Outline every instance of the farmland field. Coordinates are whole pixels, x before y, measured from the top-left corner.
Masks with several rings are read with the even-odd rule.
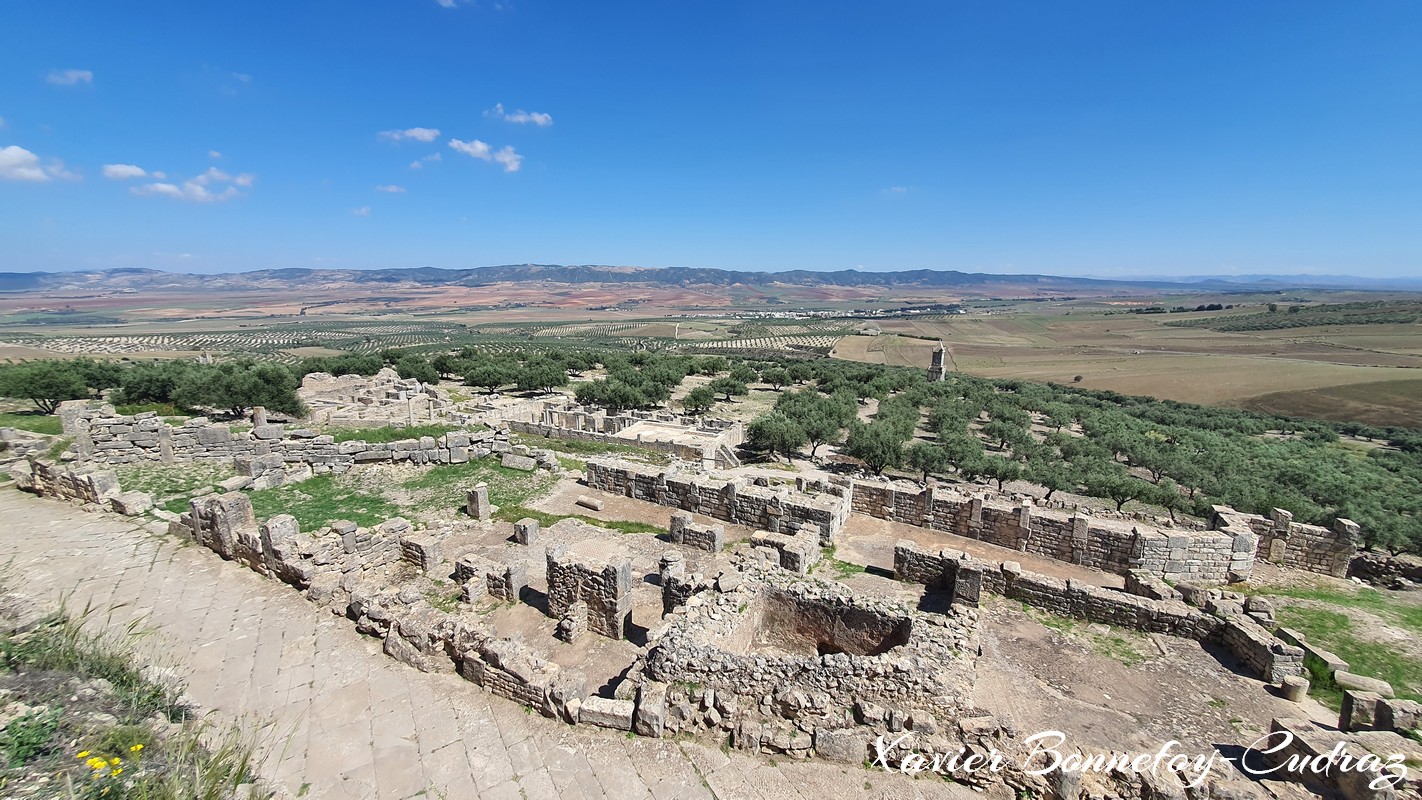
[[[883,320],[883,331],[905,336],[847,336],[837,341],[833,355],[850,360],[927,367],[935,343],[910,337],[940,337],[948,350],[948,368],[983,377],[1043,381],[1190,402],[1231,406],[1280,414],[1387,425],[1422,425],[1417,399],[1422,391],[1422,324],[1330,325],[1251,331],[1215,331],[1204,326],[1180,327],[1162,324],[1182,317],[1177,314],[1128,314],[1068,306],[1030,313],[998,313]]]

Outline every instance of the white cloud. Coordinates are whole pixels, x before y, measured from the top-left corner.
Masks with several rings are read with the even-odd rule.
[[[910,187],[902,186],[891,186],[881,190],[886,194],[896,195],[908,193],[911,189]]]
[[[229,186],[219,192],[213,192],[205,186],[194,181],[189,181],[180,186],[166,182],[157,182],[131,188],[134,194],[145,196],[165,196],[184,201],[203,203],[222,202],[237,196],[239,193],[235,187]]]
[[[379,138],[390,141],[413,140],[423,142],[431,142],[438,138],[440,134],[439,129],[431,128],[416,127],[402,130],[393,130],[383,131],[378,134]]]
[[[390,184],[392,185],[379,185],[374,188],[378,191],[389,193],[405,193],[406,189],[404,186]]]
[[[32,182],[46,182],[55,178],[66,179],[78,179],[79,176],[66,170],[61,159],[50,159],[42,164],[40,157],[22,147],[12,145],[0,149],[0,180],[8,180]]]
[[[210,158],[214,159],[218,159],[222,158],[222,153],[216,150],[209,150],[208,154]]]
[[[501,103],[497,103],[494,108],[485,112],[486,117],[503,120],[515,124],[527,124],[531,123],[541,127],[551,126],[553,121],[550,114],[539,112],[530,112],[520,109],[510,113],[506,112]]]
[[[107,164],[102,166],[102,174],[107,178],[117,180],[124,180],[134,178],[145,177],[148,173],[142,168],[135,165],[127,164]]]
[[[93,74],[91,70],[67,69],[65,70],[52,70],[45,80],[52,85],[72,86],[80,84],[92,84]]]
[[[442,155],[437,152],[411,162],[410,167],[412,169],[422,169],[426,163],[437,162],[442,160]]]
[[[520,169],[523,156],[516,153],[513,147],[506,146],[495,152],[489,144],[477,139],[469,142],[456,139],[450,139],[449,146],[457,151],[478,159],[503,165],[505,172],[515,172]]]
[[[131,192],[141,196],[163,196],[190,202],[205,203],[222,202],[241,195],[238,187],[248,188],[254,184],[255,176],[249,173],[243,173],[235,176],[211,166],[207,171],[181,184],[162,181],[165,173],[155,172],[151,174],[161,181],[131,187]]]
[[[0,117],[0,128],[6,127],[5,126],[5,121],[3,117]]]
[[[455,139],[449,140],[449,146],[459,152],[487,161],[491,160],[491,147],[487,143],[476,139],[471,142]]]
[[[363,206],[358,208],[352,209],[351,214],[360,217],[368,217],[371,212],[370,206]]]
[[[457,0],[436,0],[437,4],[445,8],[456,8],[458,4]]]

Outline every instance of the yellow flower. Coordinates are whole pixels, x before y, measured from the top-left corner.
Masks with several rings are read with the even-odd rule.
[[[85,750],[77,753],[76,758],[79,759],[83,759],[87,758],[91,755],[90,751]]]
[[[124,768],[120,767],[113,770],[111,774],[115,776],[122,774]]]
[[[108,764],[104,759],[97,757],[87,759],[86,764],[96,770],[101,770],[106,768]]]
[[[136,752],[140,751],[144,748],[143,744],[139,743],[134,745],[129,748],[130,752]]]

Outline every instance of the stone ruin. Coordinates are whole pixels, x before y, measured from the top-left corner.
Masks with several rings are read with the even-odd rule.
[[[424,384],[415,379],[402,379],[392,368],[386,367],[370,377],[355,375],[334,376],[327,373],[310,373],[303,377],[298,394],[311,410],[310,419],[317,424],[332,426],[366,426],[392,424],[416,425],[438,422],[453,406],[449,399],[436,387]]]
[[[552,438],[628,445],[663,453],[706,469],[728,469],[742,465],[734,450],[744,441],[744,426],[738,422],[675,414],[667,411],[644,411],[634,410],[613,414],[601,409],[585,407],[565,399],[544,402],[532,413],[530,420],[510,419],[509,424],[515,431]]]
[[[661,628],[652,632],[639,672],[652,682],[671,685],[654,692],[669,695],[673,708],[699,695],[699,707],[674,710],[666,721],[672,731],[729,725],[733,745],[742,749],[806,753],[823,737],[858,742],[856,762],[865,758],[871,729],[932,731],[968,711],[978,646],[976,612],[957,605],[941,613],[922,612],[899,602],[858,597],[841,585],[746,563],[743,572],[722,575],[715,584],[674,603]],[[677,591],[665,580],[664,591]]]
[[[667,538],[680,548],[662,553],[655,577],[663,618],[640,647],[632,642],[633,559],[619,543],[627,537],[571,518],[544,529],[532,518],[514,524],[508,542],[471,553],[450,531],[420,531],[402,518],[367,527],[344,521],[304,533],[288,515],[257,523],[246,495],[233,490],[195,498],[169,529],[261,573],[290,584],[383,641],[385,653],[425,671],[447,670],[553,718],[655,736],[684,732],[723,736],[736,748],[861,763],[877,733],[912,733],[919,752],[929,755],[988,741],[1005,748],[1011,737],[970,700],[978,642],[976,607],[985,591],[1074,618],[1220,644],[1253,674],[1289,693],[1306,686],[1304,662],[1323,663],[1341,686],[1351,679],[1346,664],[1276,624],[1266,603],[1209,585],[1242,570],[1258,557],[1331,574],[1356,537],[1356,526],[1300,526],[1279,512],[1268,518],[1218,508],[1208,530],[1165,530],[940,490],[906,490],[867,481],[797,482],[792,488],[726,481],[597,459],[588,468],[588,486],[673,508]],[[894,577],[944,601],[918,607],[906,599],[861,597],[842,586],[805,575],[840,530],[852,509],[1125,575],[1125,591],[1036,575],[1010,561],[992,562],[904,541],[894,547]],[[241,488],[256,488],[314,472],[323,443],[275,428],[276,438],[230,437],[217,446],[237,450]],[[15,476],[22,488],[113,508],[141,507],[144,498],[125,498],[112,474],[94,464],[72,470],[33,457]],[[1418,710],[1384,695],[1384,685],[1351,689],[1344,717],[1354,738],[1417,729]],[[439,463],[457,447],[509,455],[514,448],[493,433],[385,449],[379,460]],[[569,643],[632,655],[631,666],[612,677],[552,657]],[[155,429],[121,421],[95,425],[123,446],[147,450]],[[691,512],[757,529],[749,545],[724,556],[725,525],[697,522]],[[494,618],[537,610],[547,636],[509,635]],[[494,531],[487,487],[467,497],[473,529]],[[431,603],[449,586],[466,605],[448,612]],[[536,580],[546,578],[546,606],[539,608]],[[1302,738],[1304,751],[1327,743]]]
[[[631,561],[626,552],[609,542],[590,538],[570,546],[547,550],[548,614],[559,619],[572,615],[572,625],[612,639],[624,639],[630,622]]]
[[[724,526],[719,524],[705,525],[698,525],[689,512],[678,511],[671,513],[669,527],[669,538],[672,543],[713,553],[720,553],[724,547],[725,532]]]

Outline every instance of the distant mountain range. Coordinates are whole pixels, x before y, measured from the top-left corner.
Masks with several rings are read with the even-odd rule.
[[[654,268],[590,265],[547,265],[525,264],[456,269],[426,267],[391,269],[279,269],[234,273],[196,274],[134,268],[79,272],[0,273],[0,291],[12,292],[70,290],[251,290],[307,287],[340,288],[478,286],[509,283],[592,284],[627,284],[675,287],[703,286],[900,287],[993,290],[1011,288],[1034,294],[1097,294],[1138,289],[1162,291],[1231,291],[1314,287],[1422,290],[1422,279],[1376,279],[1297,275],[1202,276],[1185,279],[1103,279],[1042,275],[1018,275],[929,270],[874,272],[856,270],[761,272],[697,268]]]

